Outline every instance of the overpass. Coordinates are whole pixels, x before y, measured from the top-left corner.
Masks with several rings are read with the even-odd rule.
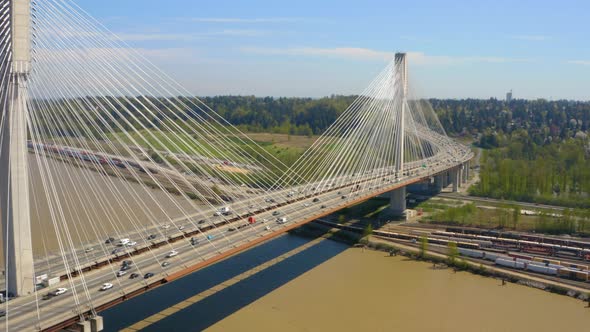
[[[120,41],[70,0],[25,1],[3,0],[1,4],[0,27],[7,42],[2,54],[3,91],[1,169],[7,174],[1,188],[6,293],[11,299],[4,303],[6,316],[0,321],[0,328],[9,331],[57,330],[74,325],[85,332],[103,329],[99,311],[321,217],[381,194],[391,193],[392,210],[403,215],[406,201],[405,188],[412,183],[431,182],[439,188],[452,182],[455,191],[466,179],[472,154],[469,148],[449,139],[428,102],[412,94],[409,84],[406,54],[398,53],[372,83],[293,165],[285,165],[198,100],[184,97],[188,92]],[[30,212],[43,203],[53,231],[42,236],[54,238],[58,255],[33,261]],[[42,194],[43,200],[30,207],[29,192],[29,158],[35,158],[39,180],[31,189]],[[103,240],[112,236],[115,241],[130,239],[119,247]],[[164,205],[171,204],[179,216],[172,216]],[[128,268],[121,273],[122,261],[129,261]],[[107,282],[112,288],[99,290]]]

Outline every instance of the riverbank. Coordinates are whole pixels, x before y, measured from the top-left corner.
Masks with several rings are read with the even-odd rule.
[[[550,280],[543,277],[495,266],[488,263],[484,264],[461,257],[450,260],[446,248],[437,248],[422,254],[418,248],[409,243],[405,244],[400,241],[395,241],[391,239],[371,235],[363,238],[359,234],[326,226],[322,224],[311,223],[293,231],[296,235],[311,237],[329,237],[334,240],[359,247],[363,247],[384,252],[393,255],[399,254],[414,260],[430,262],[437,266],[446,268],[448,264],[454,270],[466,271],[474,274],[519,284],[578,299],[584,301],[590,301],[590,290],[584,285],[580,287],[556,280]]]
[[[388,253],[360,248],[350,248],[212,326],[208,331],[233,331],[253,329],[257,331],[361,331],[369,330],[384,331],[530,331],[585,330],[590,322],[590,309],[578,300],[510,283],[505,286],[498,280],[463,272],[453,273],[452,269],[432,269],[432,263],[416,261],[402,256],[390,257]]]

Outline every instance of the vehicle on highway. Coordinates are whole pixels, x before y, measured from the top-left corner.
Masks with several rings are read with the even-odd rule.
[[[170,262],[166,261],[161,264],[162,267],[166,267],[170,265]]]
[[[311,205],[308,203],[304,203],[304,207],[308,207]]]
[[[112,253],[114,255],[122,251],[122,249],[118,248],[117,248],[113,250]]]
[[[121,238],[117,244],[117,246],[123,246],[130,242],[130,239],[126,238],[122,238],[122,240]]]
[[[147,239],[150,240],[154,239],[158,236],[154,234],[152,234],[148,236]]]
[[[2,310],[0,310],[0,317],[2,317],[6,316],[6,311]]]
[[[94,248],[93,247],[89,247],[85,249],[85,253],[88,253],[94,251]]]
[[[58,296],[63,294],[67,292],[68,289],[66,288],[58,288],[53,292],[53,296]]]
[[[207,235],[207,239],[210,240],[214,239],[216,237],[213,235]]]
[[[275,211],[271,214],[274,216],[276,216],[280,214],[280,212],[279,211]]]
[[[326,208],[326,205],[322,205],[321,204],[320,209],[322,209]]]
[[[129,265],[129,266],[133,264],[134,263],[130,260],[124,260],[122,263],[123,266],[128,265]]]
[[[229,227],[231,228],[228,228],[228,232],[232,232],[236,230],[237,229],[233,227]]]
[[[193,236],[190,240],[191,245],[193,245],[193,246],[197,244],[198,244],[198,239],[194,237]]]
[[[137,245],[137,242],[135,241],[131,241],[127,243],[126,246],[131,247]]]
[[[116,240],[112,237],[109,237],[106,241],[105,239],[105,244],[110,244],[114,242]]]
[[[252,216],[251,215],[248,219],[248,223],[251,224],[257,223],[256,222],[256,218]]]
[[[341,199],[346,199],[347,197],[348,196],[345,195],[341,196]]]
[[[100,291],[105,291],[112,288],[113,286],[113,284],[111,283],[105,283],[101,286]]]
[[[147,279],[155,275],[154,274],[154,273],[149,272],[144,275],[144,279]]]
[[[182,230],[186,228],[184,227],[186,226],[182,225],[177,228],[180,230]]]
[[[170,225],[168,224],[163,225],[161,226],[163,230],[164,229],[169,229],[170,227]]]
[[[120,271],[126,271],[132,268],[131,267],[130,265],[123,265],[120,269]]]
[[[287,222],[287,218],[285,217],[281,217],[276,219],[277,223],[282,224]]]
[[[221,207],[219,210],[220,213],[225,214],[229,212],[230,212],[230,207],[228,206],[223,206],[225,207]]]
[[[265,230],[270,231],[271,230],[269,226],[265,226]]]
[[[175,256],[179,254],[178,253],[176,250],[173,250],[169,252],[166,256],[166,258],[170,258]]]
[[[319,197],[318,199],[317,197],[313,199],[312,202],[317,203],[315,202],[319,202]]]
[[[128,278],[133,279],[134,279],[140,276],[139,275],[138,273],[131,273],[130,277]]]
[[[119,277],[120,277],[126,274],[127,272],[124,270],[119,270],[121,271],[117,271],[116,276]]]
[[[200,221],[199,219],[198,224],[202,224],[206,222],[207,221],[203,219],[201,220]]]
[[[213,216],[220,216],[223,214],[219,211],[216,211]]]

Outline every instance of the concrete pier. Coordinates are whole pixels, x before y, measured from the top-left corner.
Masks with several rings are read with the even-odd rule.
[[[103,317],[99,316],[95,316],[90,319],[91,332],[98,332],[103,331]]]
[[[456,193],[457,191],[458,193],[459,184],[460,180],[459,175],[460,177],[460,171],[459,169],[455,169],[450,171],[452,186],[452,192]]]
[[[390,192],[390,209],[394,215],[396,215],[401,216],[405,214],[406,206],[406,189],[405,187],[401,187],[401,188],[394,190]]]

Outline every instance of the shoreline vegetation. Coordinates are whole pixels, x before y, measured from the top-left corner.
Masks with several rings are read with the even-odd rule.
[[[492,266],[487,266],[458,256],[458,252],[451,247],[447,248],[449,252],[445,254],[428,250],[428,241],[421,240],[417,248],[412,246],[398,243],[389,240],[381,239],[366,232],[362,235],[317,224],[312,222],[289,232],[304,237],[321,237],[347,244],[353,247],[384,252],[392,256],[400,255],[413,260],[433,263],[433,269],[443,269],[452,268],[454,272],[463,271],[482,276],[500,280],[504,286],[507,282],[526,286],[561,295],[572,297],[588,303],[590,308],[590,290],[583,291],[575,287],[550,280],[538,281],[542,277],[528,278],[523,274]]]

